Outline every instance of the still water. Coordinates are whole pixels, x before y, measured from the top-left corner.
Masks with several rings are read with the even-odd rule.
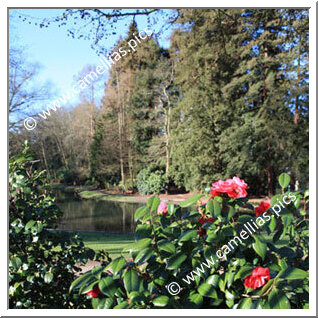
[[[134,214],[137,208],[144,204],[138,203],[117,202],[88,199],[80,199],[76,197],[72,191],[68,191],[56,190],[56,203],[63,212],[63,215],[57,224],[57,229],[81,231],[102,231],[112,233],[131,233],[135,232]]]

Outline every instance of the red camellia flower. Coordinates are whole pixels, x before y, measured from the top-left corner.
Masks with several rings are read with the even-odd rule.
[[[89,297],[94,298],[98,297],[98,296],[101,292],[97,284],[92,290],[86,293]]]
[[[199,229],[197,231],[199,236],[204,236],[206,234],[206,230],[202,227],[201,226],[197,228]]]
[[[161,202],[158,207],[157,211],[157,215],[163,215],[168,214],[168,207],[166,203],[162,202]]]
[[[209,215],[203,214],[199,219],[199,223],[202,225],[208,222],[212,222],[214,221],[213,218],[208,216]],[[199,235],[200,236],[204,236],[206,234],[206,230],[201,226],[199,226],[197,231]]]
[[[246,188],[248,190],[248,186],[244,181],[237,177],[233,177],[232,179],[227,179],[226,181],[220,180],[212,184],[211,192],[210,193],[213,197],[218,196],[224,193],[225,193],[231,198],[243,198],[247,196]]]
[[[259,205],[256,207],[255,208],[255,213],[257,217],[263,214],[264,214],[264,212],[270,208],[270,202],[268,201],[261,201]]]
[[[246,277],[245,278],[244,286],[247,288],[257,289],[258,288],[263,286],[270,278],[270,271],[268,267],[264,268],[260,266],[257,266],[252,272],[252,274]]]
[[[199,223],[202,225],[208,222],[212,222],[214,221],[213,218],[208,216],[209,215],[203,214],[199,219]]]

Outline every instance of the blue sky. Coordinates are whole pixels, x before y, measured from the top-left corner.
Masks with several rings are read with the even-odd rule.
[[[65,11],[62,9],[10,9],[9,31],[10,41],[14,40],[19,46],[26,47],[26,57],[31,62],[38,62],[42,67],[38,81],[50,81],[54,87],[54,91],[59,95],[71,89],[75,77],[87,64],[100,64],[99,58],[96,52],[90,47],[92,43],[88,40],[78,39],[73,39],[67,35],[67,26],[58,27],[57,23],[50,24],[49,28],[41,28],[33,23],[41,22],[43,18],[55,17],[60,15]],[[127,26],[120,22],[115,34],[103,40],[104,45],[108,48],[113,47],[117,40],[125,35],[127,31]],[[161,46],[168,47],[170,30],[162,35],[159,40]],[[144,16],[135,18],[139,29],[143,29],[147,27],[147,20]],[[156,32],[162,24],[159,22],[151,31]],[[103,80],[107,81],[107,74],[105,73]],[[101,97],[102,91],[96,97]],[[53,99],[59,97],[54,94]],[[27,21],[22,21],[25,16]],[[28,21],[33,21],[30,25]]]

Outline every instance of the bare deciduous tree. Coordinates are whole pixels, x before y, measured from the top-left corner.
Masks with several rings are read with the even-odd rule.
[[[28,63],[24,57],[24,50],[13,47],[9,49],[9,129],[16,129],[21,123],[25,117],[33,115],[39,102],[47,101],[51,95],[48,83],[42,85],[36,80],[40,70],[40,66],[35,63]]]

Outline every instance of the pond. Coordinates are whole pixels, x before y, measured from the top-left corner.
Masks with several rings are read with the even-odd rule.
[[[75,196],[73,191],[56,190],[56,203],[63,212],[63,215],[57,224],[57,228],[63,230],[86,231],[100,231],[112,233],[134,233],[135,229],[134,214],[137,208],[144,204],[139,203],[121,202],[87,199],[80,199]]]

